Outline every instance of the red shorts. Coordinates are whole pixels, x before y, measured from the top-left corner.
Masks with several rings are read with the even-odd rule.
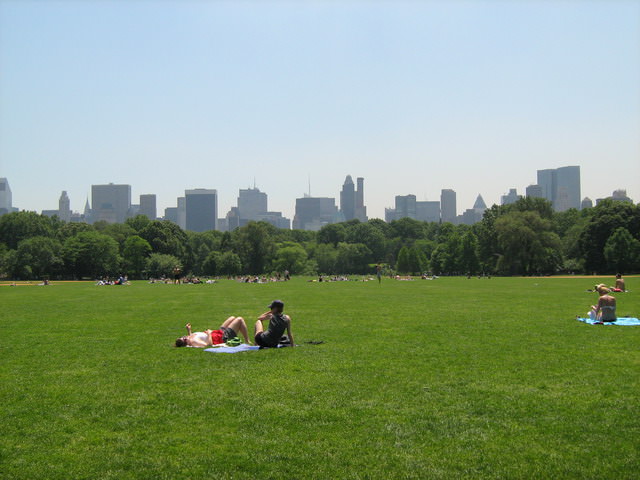
[[[213,330],[211,333],[212,344],[216,345],[217,344],[224,343],[223,338],[224,334],[223,330]]]

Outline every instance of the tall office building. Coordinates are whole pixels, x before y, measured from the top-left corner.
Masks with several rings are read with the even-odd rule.
[[[340,217],[334,198],[320,197],[306,197],[296,199],[295,216],[293,222],[293,229],[317,231],[325,225],[338,221]]]
[[[526,189],[526,197],[533,198],[545,198],[542,187],[540,185],[534,184],[536,185],[529,185]]]
[[[449,189],[442,189],[441,192],[440,207],[441,205],[441,221],[444,222],[456,223],[457,214],[456,195],[456,191]]]
[[[517,189],[513,188],[515,189],[510,189],[508,194],[506,195],[501,196],[501,205],[506,205],[515,203],[517,200],[521,198],[521,196],[517,194]]]
[[[184,230],[186,229],[186,197],[177,197],[177,223],[180,228]]]
[[[139,214],[143,215],[151,220],[155,220],[157,217],[156,198],[156,194],[144,194],[140,196],[140,203]]]
[[[168,220],[173,222],[174,223],[178,224],[178,214],[177,216],[178,211],[177,207],[166,207],[164,211],[164,220]]]
[[[259,215],[268,212],[268,201],[267,194],[261,191],[257,188],[250,188],[248,189],[240,189],[237,201],[238,215],[240,219],[248,220],[257,220]]]
[[[416,195],[410,195],[400,196],[401,195],[395,197],[395,209],[385,209],[385,221],[389,222],[407,217],[416,219]]]
[[[58,215],[59,219],[65,222],[70,222],[71,218],[70,200],[68,196],[66,191],[62,191],[61,195],[59,199],[59,204]]]
[[[351,220],[355,218],[356,197],[355,186],[350,175],[347,175],[340,194],[340,209],[344,217],[345,221]]]
[[[593,202],[589,197],[585,197],[581,202],[581,209],[593,208]]]
[[[217,190],[213,189],[204,189],[200,188],[198,189],[185,190],[186,224],[186,229],[191,231],[202,232],[216,229],[217,221]]]
[[[12,194],[7,178],[0,178],[0,215],[1,215],[13,212],[12,201]]]
[[[352,179],[351,175],[347,175],[340,194],[340,209],[345,221],[357,219],[363,222],[367,220],[366,211],[366,207],[364,204],[364,178],[360,177],[357,178],[357,191]]]
[[[552,203],[554,210],[559,211],[564,211],[571,208],[580,209],[580,202],[581,193],[580,180],[580,166],[568,166],[555,169],[538,170],[537,173],[538,184],[541,188],[543,197]]]
[[[92,185],[92,199],[91,203],[92,207],[91,217],[93,223],[100,221],[105,221],[108,223],[124,223],[129,213],[131,206],[131,185],[118,185],[111,183],[107,185]]]
[[[416,201],[416,219],[421,221],[439,223],[441,216],[440,201]]]

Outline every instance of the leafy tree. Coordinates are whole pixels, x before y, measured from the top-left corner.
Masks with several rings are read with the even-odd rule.
[[[146,270],[149,276],[153,278],[159,278],[163,277],[168,278],[172,275],[173,270],[176,265],[180,265],[180,260],[176,257],[172,255],[156,253],[151,253],[146,262]]]
[[[301,245],[294,242],[285,242],[278,247],[273,264],[275,270],[281,271],[288,270],[290,273],[295,274],[303,273],[305,269],[307,260],[307,253]]]
[[[174,256],[180,259],[180,264],[186,258],[188,251],[187,235],[180,227],[171,221],[166,220],[164,221],[152,221],[138,234],[151,245],[154,253],[160,253]]]
[[[219,271],[220,261],[223,254],[219,252],[213,252],[209,253],[202,264],[201,269],[202,274],[207,275],[218,275]]]
[[[63,244],[66,239],[76,235],[81,232],[94,231],[94,228],[90,225],[86,223],[74,222],[69,222],[67,223],[63,223],[57,231],[57,237]]]
[[[219,273],[225,275],[236,275],[242,272],[243,266],[240,257],[236,254],[232,252],[224,252],[221,256],[219,261],[218,270]]]
[[[236,238],[234,251],[238,254],[245,269],[246,273],[259,274],[263,273],[267,264],[273,255],[275,246],[269,231],[274,227],[264,222],[255,222],[251,221],[245,226],[238,229],[234,232]]]
[[[609,270],[621,273],[627,272],[637,268],[640,258],[640,241],[634,239],[627,229],[623,227],[618,227],[609,238],[606,243],[604,249],[604,253],[608,266]]]
[[[412,261],[409,248],[407,246],[403,246],[400,250],[397,256],[396,269],[399,273],[406,274],[411,273],[412,269]]]
[[[330,274],[338,273],[336,269],[337,251],[331,244],[320,244],[314,251],[314,258],[317,263],[317,269],[319,273]]]
[[[126,239],[123,250],[123,258],[129,274],[133,274],[135,277],[140,278],[146,265],[148,256],[150,255],[152,251],[151,247],[147,241],[137,235],[133,235]]]
[[[453,231],[447,238],[446,244],[448,253],[444,267],[445,272],[452,274],[457,274],[464,268],[461,261],[462,255],[462,241],[457,231]]]
[[[133,217],[125,220],[125,224],[132,228],[135,232],[139,234],[141,232],[150,224],[152,220],[145,215],[140,215],[140,214]]]
[[[340,223],[336,223],[323,226],[317,233],[317,242],[321,244],[331,244],[335,247],[337,247],[338,243],[345,241],[346,230],[344,224]]]
[[[337,248],[336,267],[337,272],[342,273],[369,273],[369,263],[371,263],[371,252],[367,246],[363,244],[350,244],[343,242],[339,243]]]
[[[65,241],[63,248],[64,263],[68,271],[78,277],[87,277],[98,278],[105,275],[113,275],[119,273],[120,260],[117,242],[109,236],[98,232],[89,231],[85,232],[81,232]]]
[[[17,276],[21,276],[28,271],[32,278],[40,278],[59,274],[63,266],[63,261],[61,253],[62,245],[56,239],[47,237],[31,237],[20,242],[17,250],[16,261],[15,265],[19,267],[17,272],[13,272]]]
[[[424,227],[425,223],[408,217],[390,222],[390,226],[392,231],[392,236],[401,238],[406,240],[409,239],[413,240],[417,239],[424,238]]]
[[[348,243],[361,243],[367,246],[372,253],[374,261],[380,261],[384,258],[385,252],[385,245],[386,241],[382,232],[374,226],[368,223],[362,223],[358,222],[348,227],[345,232],[345,241]]]
[[[433,273],[437,274],[441,274],[445,272],[445,268],[449,262],[449,255],[446,244],[438,244],[434,250],[431,256],[430,261],[430,266]]]
[[[136,234],[135,230],[127,224],[119,223],[114,223],[112,224],[108,224],[103,227],[100,232],[111,237],[118,242],[120,252],[122,255],[126,240],[131,236]]]
[[[472,275],[475,275],[479,268],[479,263],[477,255],[477,247],[478,245],[477,238],[472,231],[468,231],[462,238],[461,254],[460,263],[462,269]]]
[[[0,243],[4,243],[10,249],[16,249],[19,243],[23,240],[34,237],[49,237],[53,235],[52,221],[47,217],[38,214],[34,212],[22,211],[0,216]]]

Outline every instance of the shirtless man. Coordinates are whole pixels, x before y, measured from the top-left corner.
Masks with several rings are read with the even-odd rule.
[[[616,291],[625,292],[625,282],[620,273],[619,272],[616,276],[615,287]]]
[[[613,322],[617,320],[616,311],[616,298],[609,294],[609,289],[604,284],[596,285],[596,291],[598,292],[599,296],[598,304],[593,306],[589,314],[591,318],[601,322]]]
[[[258,319],[255,325],[255,343],[260,346],[265,347],[276,347],[285,330],[287,331],[291,346],[296,346],[291,331],[291,318],[283,313],[284,305],[282,301],[276,299],[269,305],[270,311],[263,313]],[[269,319],[269,325],[265,332],[263,322]]]
[[[243,317],[233,317],[233,316],[224,321],[219,330],[214,330],[208,329],[203,332],[192,332],[190,322],[185,325],[188,335],[176,339],[175,346],[178,347],[191,346],[189,347],[203,348],[210,347],[215,344],[224,343],[233,338],[237,337],[239,331],[244,338],[246,344],[250,344],[248,337],[248,331]]]

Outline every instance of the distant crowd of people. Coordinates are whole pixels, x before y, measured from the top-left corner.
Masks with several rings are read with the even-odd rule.
[[[96,286],[116,285],[130,285],[130,283],[127,276],[123,276],[121,275],[116,279],[112,279],[109,277],[102,277],[104,278],[98,280],[96,284]]]

